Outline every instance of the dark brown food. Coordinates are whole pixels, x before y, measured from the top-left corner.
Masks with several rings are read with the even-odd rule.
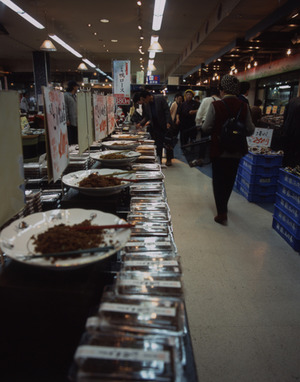
[[[98,247],[103,241],[103,232],[96,230],[81,231],[75,229],[84,226],[91,226],[91,223],[88,219],[79,224],[68,226],[63,224],[57,225],[36,236],[32,236],[35,252],[44,254],[53,253],[57,253],[76,250],[92,248]],[[69,256],[73,258],[82,256],[81,254]]]
[[[107,154],[102,156],[101,158],[104,159],[125,159],[126,157],[127,156],[123,154],[111,153],[112,154]]]
[[[108,176],[100,175],[93,173],[87,177],[83,179],[79,182],[79,186],[82,187],[93,187],[91,188],[107,187],[116,186],[121,184],[121,180],[112,176]]]

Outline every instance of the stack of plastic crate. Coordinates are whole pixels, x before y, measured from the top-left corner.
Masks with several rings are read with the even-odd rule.
[[[273,227],[296,251],[300,252],[300,177],[288,172],[281,168],[280,170],[277,193],[273,219]]]
[[[258,203],[274,203],[276,198],[277,182],[282,161],[282,156],[278,155],[274,155],[254,154],[250,152],[241,159],[236,180],[236,188],[248,201]]]

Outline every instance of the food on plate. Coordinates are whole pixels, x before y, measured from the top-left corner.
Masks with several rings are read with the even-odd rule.
[[[113,176],[99,175],[95,173],[91,174],[80,181],[79,184],[80,187],[85,187],[90,188],[90,187],[94,188],[107,187],[117,186],[121,184],[121,180]]]
[[[81,227],[92,226],[90,220],[85,220],[79,224],[71,225],[60,224],[50,228],[46,231],[37,235],[38,236],[33,235],[31,238],[33,241],[34,249],[35,253],[40,253],[44,254],[65,252],[98,247],[103,243],[104,235],[103,231],[95,230],[80,230]],[[69,256],[73,258],[82,256],[80,254]],[[53,262],[60,257],[51,258],[52,263]]]
[[[101,159],[125,159],[127,158],[126,155],[118,153],[109,153],[111,154],[106,154],[101,156]]]

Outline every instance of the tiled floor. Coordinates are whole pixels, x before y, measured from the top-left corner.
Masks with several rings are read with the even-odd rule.
[[[233,191],[229,205],[228,226],[222,226],[214,222],[215,210],[209,171],[200,171],[175,158],[172,167],[164,169],[165,179],[168,201],[170,207],[175,238],[184,273],[185,296],[199,382],[292,382],[300,380],[300,257],[272,228],[272,212],[250,202]]]

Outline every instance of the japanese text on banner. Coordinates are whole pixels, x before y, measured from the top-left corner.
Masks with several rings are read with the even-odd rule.
[[[114,60],[113,63],[114,86],[113,88],[115,100],[117,105],[130,105],[130,60],[122,61]]]

